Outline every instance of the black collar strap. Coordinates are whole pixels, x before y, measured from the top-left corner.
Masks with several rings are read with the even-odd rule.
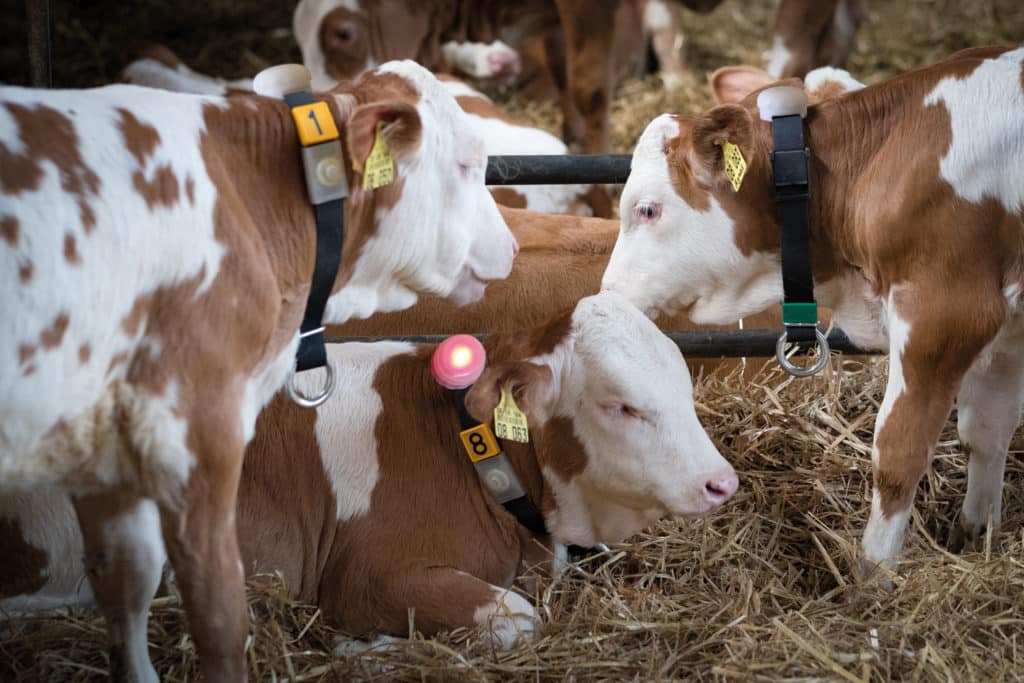
[[[302,158],[309,198],[315,209],[316,229],[316,253],[315,266],[304,316],[301,324],[299,345],[296,355],[296,373],[328,365],[328,384],[321,395],[311,399],[297,395],[290,380],[288,386],[290,396],[298,403],[314,407],[327,399],[333,387],[333,372],[327,361],[322,320],[324,310],[337,276],[341,258],[344,233],[344,200],[349,194],[339,134],[332,115],[326,102],[316,100],[308,91],[284,94],[284,99],[290,108],[302,148]]]
[[[800,89],[784,86],[765,90],[757,98],[762,119],[772,121],[773,149],[770,156],[772,166],[777,220],[779,224],[784,298],[782,305],[782,314],[785,331],[776,345],[776,357],[785,370],[797,376],[809,376],[820,370],[828,360],[829,350],[825,336],[818,328],[818,310],[815,298],[811,262],[810,227],[810,206],[811,192],[809,168],[810,150],[804,145],[803,118],[806,114],[806,94]],[[816,362],[807,368],[791,364],[784,351],[787,342],[805,345],[817,343],[820,355]]]
[[[772,117],[772,129],[774,146],[771,157],[775,191],[776,213],[781,233],[781,253],[784,291],[783,318],[789,342],[806,343],[814,342],[814,328],[818,323],[817,304],[814,297],[811,263],[809,204],[810,200],[809,163],[810,151],[804,144],[802,117],[798,114]]]
[[[485,486],[494,498],[517,519],[518,523],[537,534],[549,535],[541,512],[529,498],[514,468],[488,424],[479,422],[468,413],[465,404],[465,398],[469,387],[453,391],[462,429],[460,437],[467,453]],[[567,551],[570,562],[596,554],[599,550],[568,544]]]

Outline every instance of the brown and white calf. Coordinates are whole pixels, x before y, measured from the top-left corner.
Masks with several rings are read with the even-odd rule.
[[[465,306],[457,307],[437,296],[423,296],[410,308],[328,327],[328,334],[334,336],[400,336],[405,335],[508,332],[538,325],[577,303],[580,299],[598,292],[619,231],[619,221],[539,213],[500,207],[501,212],[521,248],[508,277],[490,284],[481,300]],[[686,360],[692,374],[696,376],[734,367],[740,360],[709,357],[701,358],[690,355]],[[737,325],[696,325],[684,315],[660,316],[655,322],[662,330],[737,329]],[[782,324],[778,305],[744,318],[741,328],[777,328]],[[827,325],[828,312],[823,310],[822,317]],[[748,364],[752,371],[759,365]]]
[[[459,440],[460,423],[453,393],[439,386],[431,375],[432,347],[396,342],[337,344],[328,347],[347,395],[333,398],[315,412],[298,408],[279,395],[261,414],[243,466],[237,512],[241,548],[248,573],[281,572],[293,598],[319,605],[328,621],[352,635],[407,634],[411,608],[416,628],[427,634],[462,626],[484,626],[500,648],[532,634],[537,614],[531,603],[510,589],[515,577],[549,550],[564,560],[566,544],[590,545],[621,540],[666,515],[702,515],[723,503],[737,490],[737,475],[715,448],[696,417],[689,374],[678,349],[643,314],[616,293],[600,293],[535,328],[490,336],[487,340],[488,367],[466,396],[466,408],[479,420],[489,423],[504,387],[529,418],[530,441],[502,443],[531,502],[541,511],[549,536],[533,535],[489,494]],[[89,595],[78,591],[83,572],[70,505],[37,493],[36,499],[0,499],[1,528],[23,530],[20,536],[1,537],[0,552],[20,552],[30,566],[3,574],[24,586],[22,597],[0,602],[0,610],[89,603]],[[144,614],[139,642],[145,644]],[[49,584],[32,589],[43,576]]]
[[[86,91],[0,90],[0,297],[4,312],[0,332],[0,488],[7,492],[54,486],[71,493],[84,537],[87,572],[111,631],[112,673],[157,678],[148,662],[126,662],[123,654],[146,649],[126,642],[133,620],[144,614],[158,578],[150,570],[164,543],[182,589],[191,628],[209,680],[241,680],[246,675],[242,649],[248,631],[233,509],[244,448],[252,436],[257,414],[292,371],[315,255],[314,216],[307,197],[294,122],[284,102],[256,96],[231,99],[185,95],[122,85]],[[482,295],[485,281],[507,276],[517,246],[483,184],[484,154],[461,109],[431,74],[411,61],[383,65],[359,81],[322,96],[342,133],[349,188],[341,265],[323,317],[328,323],[411,306],[422,291],[469,301]],[[378,131],[393,157],[395,181],[375,190],[363,190],[359,175]]]
[[[538,154],[563,155],[569,153],[566,145],[554,135],[516,120],[487,97],[464,82],[446,74],[436,74],[446,89],[455,97],[474,133],[483,139],[485,152],[488,156],[509,154]],[[122,79],[130,83],[180,92],[203,94],[230,94],[252,90],[252,81],[245,79],[229,81],[205,75],[191,69],[165,46],[151,45],[143,49],[137,58],[126,66],[122,73]],[[611,199],[601,185],[577,185],[561,185],[495,186],[491,190],[497,201],[503,205],[545,212],[608,217],[612,215]],[[337,83],[325,77],[319,80],[327,90]]]
[[[844,67],[853,50],[857,31],[865,16],[863,0],[781,0],[778,10],[771,48],[763,53],[767,71],[776,78],[802,77],[814,68],[822,66]]]
[[[959,52],[943,62],[810,106],[804,130],[811,153],[811,242],[816,295],[858,346],[890,351],[889,381],[875,425],[873,506],[863,541],[867,561],[893,563],[900,553],[917,484],[928,466],[939,434],[956,399],[960,437],[970,454],[967,492],[959,524],[969,540],[1000,523],[1002,477],[1009,440],[1019,420],[1024,373],[1021,285],[1024,269],[1024,186],[1019,178],[1024,157],[1024,49],[980,48]],[[760,120],[753,95],[738,105],[721,105],[698,117],[661,116],[649,125],[635,149],[632,172],[621,199],[622,229],[602,284],[649,311],[686,311],[694,321],[723,323],[782,300],[778,226],[774,220],[773,189],[768,157],[771,146],[770,125]],[[738,193],[724,176],[721,142],[737,143],[749,166]]]

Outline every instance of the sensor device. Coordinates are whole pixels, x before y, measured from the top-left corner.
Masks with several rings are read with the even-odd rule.
[[[460,334],[449,337],[436,348],[431,360],[431,371],[436,381],[445,388],[455,390],[464,389],[470,386],[480,377],[486,363],[486,353],[481,343],[472,335]]]

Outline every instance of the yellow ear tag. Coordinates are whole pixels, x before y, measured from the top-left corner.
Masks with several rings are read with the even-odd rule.
[[[369,155],[366,159],[363,178],[363,190],[375,189],[392,183],[394,179],[394,163],[388,146],[381,133],[383,125],[383,121],[377,121],[375,139]]]
[[[495,434],[498,438],[507,439],[524,443],[529,441],[529,435],[526,415],[519,409],[511,395],[502,387],[500,400],[494,411]]]
[[[747,165],[743,156],[737,145],[729,142],[723,142],[722,146],[724,161],[725,172],[732,186],[734,191],[738,192],[740,188],[747,169]]]

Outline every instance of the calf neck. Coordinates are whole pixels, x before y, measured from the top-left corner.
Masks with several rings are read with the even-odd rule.
[[[1023,326],[1020,297],[1024,262],[1024,188],[1018,174],[1024,163],[1024,49],[979,48],[961,52],[940,63],[867,88],[822,101],[809,109],[804,130],[811,153],[811,232],[813,273],[818,301],[832,308],[837,322],[859,346],[889,350],[889,381],[875,426],[873,510],[863,540],[869,562],[895,561],[901,547],[916,485],[927,468],[940,431],[956,398],[961,439],[970,454],[968,488],[960,524],[969,539],[983,532],[988,518],[999,523],[1002,476],[1009,439],[1019,419],[1024,367],[1019,341]],[[663,116],[652,122],[637,145],[631,176],[622,195],[620,235],[602,283],[649,311],[685,311],[694,321],[723,323],[782,300],[782,284],[769,161],[771,126],[759,119],[753,94],[739,105],[724,105],[696,118]],[[737,192],[724,176],[721,146],[725,142],[737,143],[750,166]]]
[[[0,482],[5,490],[57,485],[72,494],[85,541],[86,564],[96,597],[111,626],[112,674],[152,679],[143,639],[125,642],[126,622],[142,618],[160,575],[161,533],[182,588],[190,622],[209,680],[243,679],[246,615],[234,520],[234,504],[243,451],[252,434],[257,413],[291,371],[316,251],[313,211],[306,197],[294,124],[284,103],[253,96],[229,100],[117,86],[91,91],[0,90],[0,273],[6,280],[0,290],[5,315],[0,333]],[[459,126],[462,113],[432,75],[413,63],[395,63],[323,98],[342,131],[349,185],[344,250],[324,318],[330,322],[411,305],[421,290],[469,301],[482,295],[484,280],[507,276],[516,245],[484,186],[480,142]],[[376,190],[363,190],[358,176],[376,135],[391,149],[396,182]]]

